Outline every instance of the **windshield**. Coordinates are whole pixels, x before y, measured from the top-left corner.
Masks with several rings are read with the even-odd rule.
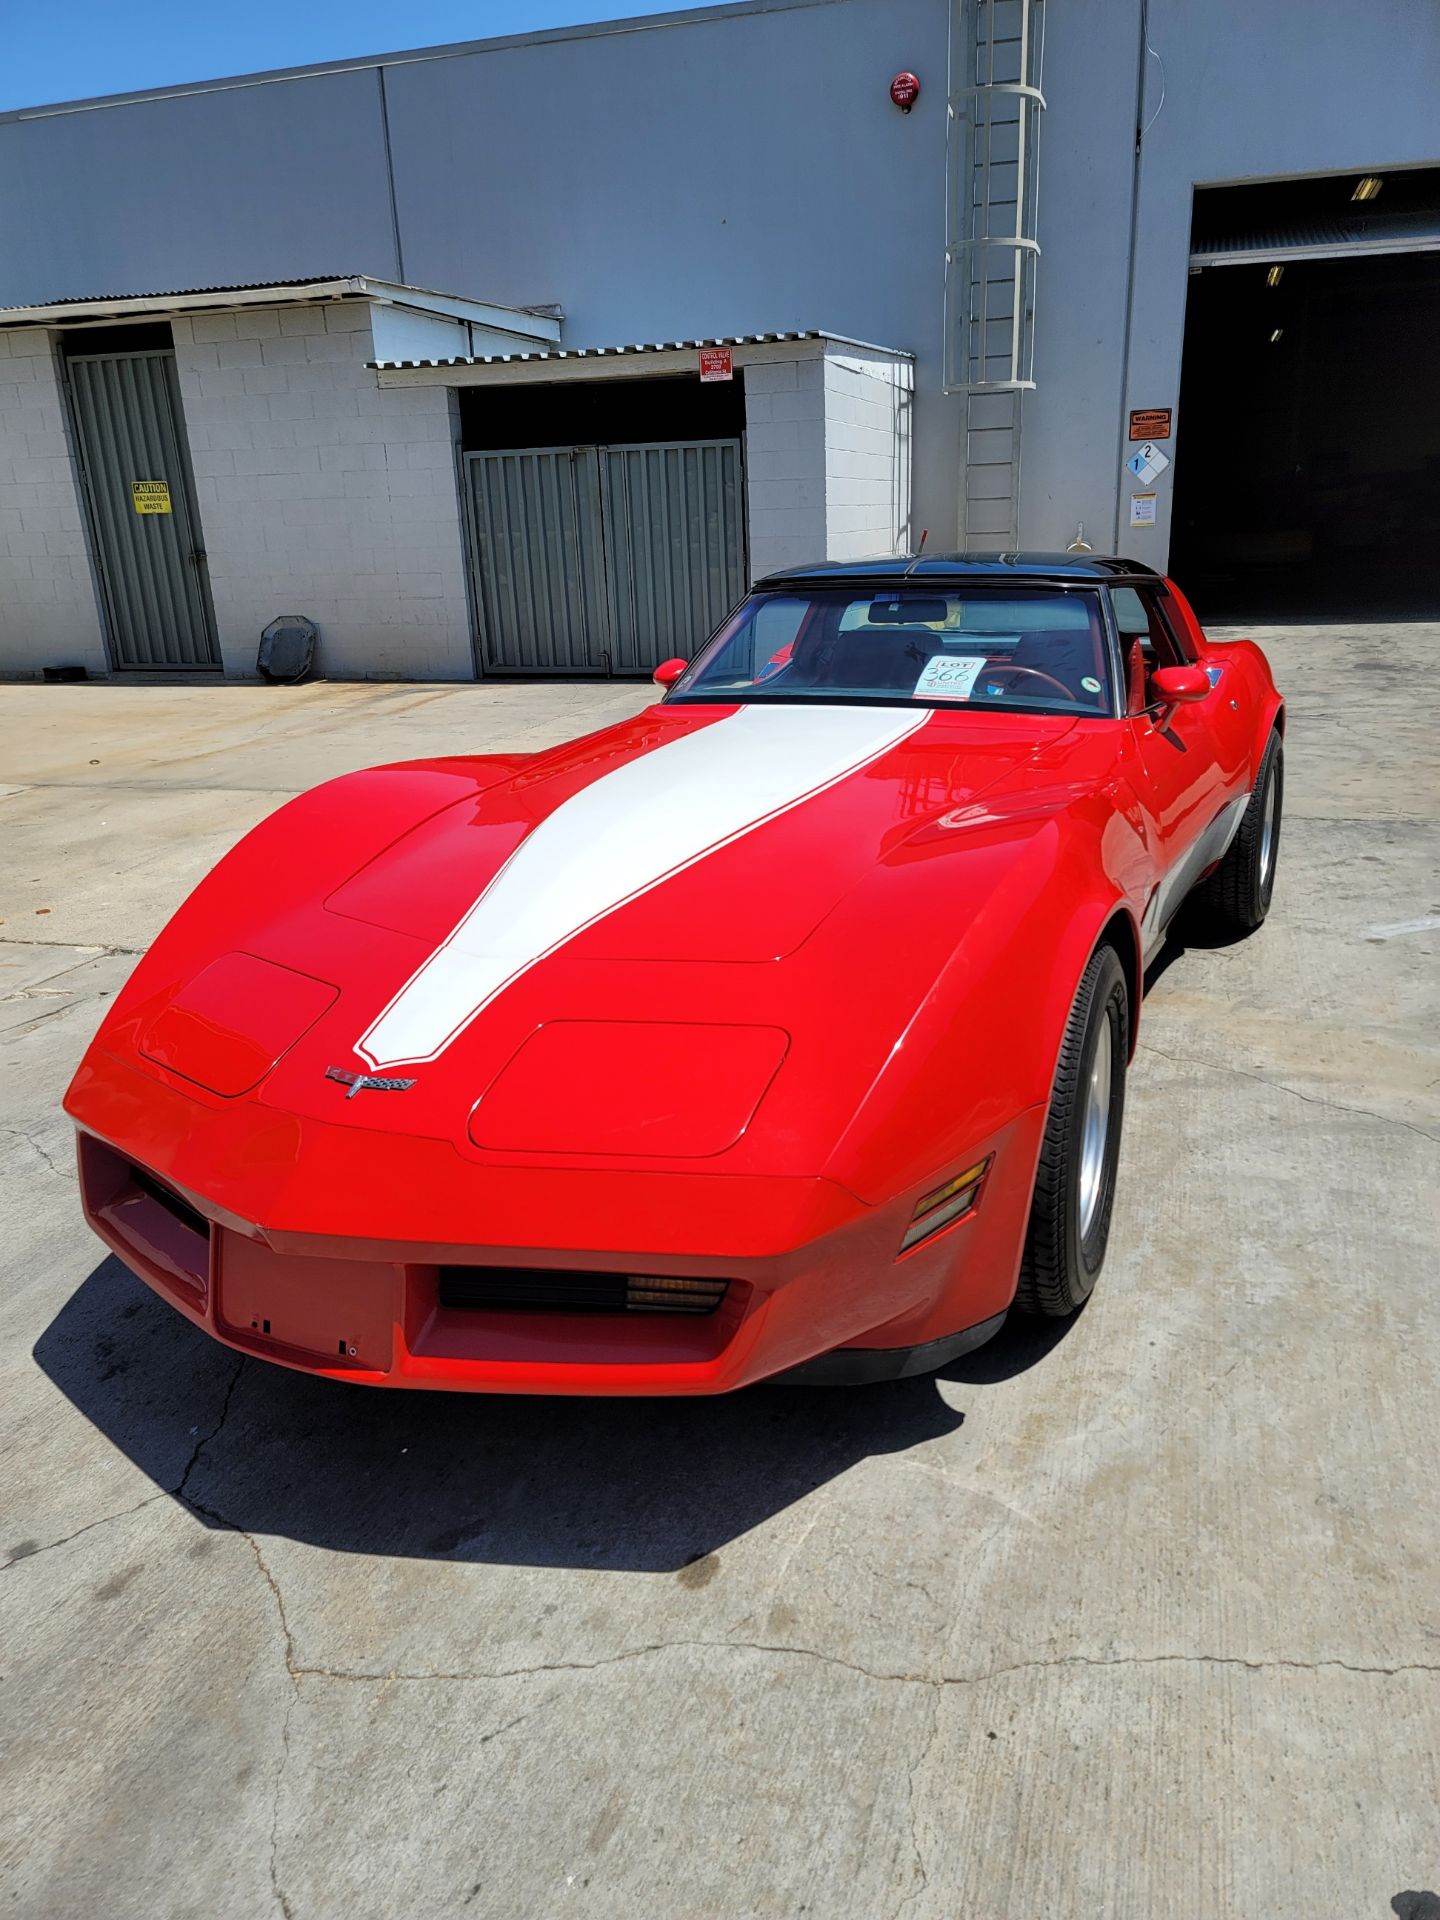
[[[752,595],[706,647],[668,697],[677,701],[816,700],[970,706],[991,709],[1109,715],[1112,711],[1109,662],[1099,595],[1093,589],[987,588],[939,591],[929,585],[862,591],[854,587]]]

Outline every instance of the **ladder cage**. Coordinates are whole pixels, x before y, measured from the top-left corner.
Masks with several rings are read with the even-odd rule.
[[[951,14],[949,94],[947,116],[947,227],[945,265],[945,391],[965,398],[964,468],[958,529],[961,547],[1018,545],[1022,395],[1034,386],[1033,349],[1037,262],[1038,122],[1045,105],[1042,90],[1044,0],[955,0]]]

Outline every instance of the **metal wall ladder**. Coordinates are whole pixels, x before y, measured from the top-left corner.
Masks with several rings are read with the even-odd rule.
[[[965,411],[958,536],[962,550],[1018,547],[1023,395],[1033,388],[1034,305],[1037,258],[1038,117],[1045,104],[1041,88],[1044,0],[952,0],[947,121],[947,230],[945,264],[945,391],[963,396]]]

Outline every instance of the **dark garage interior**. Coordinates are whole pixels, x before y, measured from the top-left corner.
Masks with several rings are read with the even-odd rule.
[[[1357,175],[1197,192],[1183,364],[1171,566],[1204,619],[1434,617],[1440,602],[1440,268],[1440,238],[1440,172],[1426,168],[1381,179],[1368,201],[1356,201]]]

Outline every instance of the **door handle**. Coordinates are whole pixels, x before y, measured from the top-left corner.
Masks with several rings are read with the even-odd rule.
[[[208,557],[206,551],[202,549],[192,550],[188,557],[192,564],[198,565],[206,562]]]

